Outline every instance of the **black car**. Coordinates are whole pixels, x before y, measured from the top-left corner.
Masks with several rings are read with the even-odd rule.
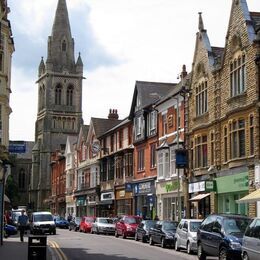
[[[165,221],[157,221],[154,227],[150,228],[149,235],[149,244],[152,245],[155,243],[161,244],[161,247],[165,247],[168,245],[173,246],[174,244],[175,239],[175,235],[178,224],[178,222],[173,221],[169,221],[163,220]]]
[[[205,218],[197,232],[197,248],[198,259],[202,260],[206,259],[206,256],[217,256],[221,259],[241,259],[242,242],[242,238],[246,228],[251,219],[247,217],[239,215],[223,214],[213,214]]]
[[[154,227],[156,223],[156,221],[152,220],[143,220],[138,226],[136,230],[135,236],[135,240],[138,241],[140,238],[142,242],[148,242],[149,238],[149,232],[150,228]]]
[[[73,218],[69,223],[69,231],[74,230],[74,231],[78,231],[79,229],[80,224],[81,220],[81,218],[79,217],[75,217],[77,218]]]

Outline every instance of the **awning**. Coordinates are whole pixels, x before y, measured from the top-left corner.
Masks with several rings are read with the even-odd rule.
[[[210,195],[210,193],[205,193],[207,194],[200,194],[188,200],[191,201],[198,201],[205,198],[206,197]]]
[[[236,201],[238,203],[251,203],[255,202],[260,201],[260,189],[257,190],[251,193]]]
[[[10,199],[6,196],[8,195],[4,195],[4,202],[6,202],[10,203]]]

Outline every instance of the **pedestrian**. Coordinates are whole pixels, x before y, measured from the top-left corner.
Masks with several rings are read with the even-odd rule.
[[[24,233],[27,227],[28,220],[28,216],[26,215],[25,214],[25,210],[23,210],[22,209],[21,214],[18,218],[18,225],[20,233],[20,241],[23,242],[24,240]]]
[[[71,222],[72,218],[72,214],[71,216],[70,212],[67,218],[67,221],[70,222]]]

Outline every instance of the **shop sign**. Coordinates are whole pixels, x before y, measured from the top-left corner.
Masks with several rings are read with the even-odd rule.
[[[215,181],[211,180],[213,181],[205,181],[205,191],[209,192],[214,191],[215,191],[215,184],[214,186]]]
[[[216,178],[217,190],[218,193],[226,193],[240,191],[248,191],[248,174],[246,171],[245,173],[241,173],[227,176]]]
[[[101,196],[101,201],[109,200],[113,200],[114,198],[114,192],[110,192],[106,193],[102,193]]]
[[[86,197],[84,196],[82,197],[77,197],[77,200],[76,205],[78,206],[82,206],[86,205]]]
[[[215,191],[215,181],[213,180],[207,180],[209,181],[204,181],[192,183],[189,184],[189,193],[202,192],[206,191],[208,192]]]
[[[148,181],[150,182],[146,182],[140,183],[135,184],[134,189],[134,193],[137,194],[142,194],[153,193],[153,191],[154,185],[153,187],[152,182]]]
[[[176,191],[178,189],[179,185],[178,181],[174,181],[170,182],[167,182],[165,185],[165,189],[167,193],[169,192]]]
[[[119,190],[119,197],[125,197],[125,190],[121,190],[120,192]]]

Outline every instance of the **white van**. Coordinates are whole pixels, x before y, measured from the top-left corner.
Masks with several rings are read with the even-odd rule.
[[[49,212],[33,212],[30,218],[30,228],[31,234],[43,234],[47,233],[56,235],[56,228],[54,220],[52,214]]]

